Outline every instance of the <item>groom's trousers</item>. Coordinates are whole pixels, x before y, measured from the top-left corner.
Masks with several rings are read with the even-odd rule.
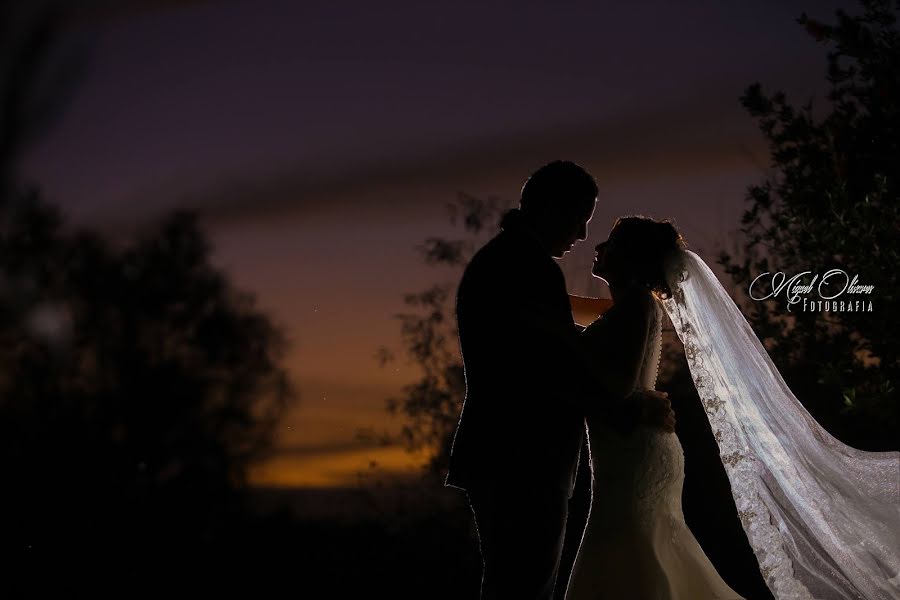
[[[568,514],[568,494],[566,490],[541,489],[524,485],[508,485],[486,483],[466,489],[475,518],[484,566],[481,588],[481,600],[551,600],[556,582]]]

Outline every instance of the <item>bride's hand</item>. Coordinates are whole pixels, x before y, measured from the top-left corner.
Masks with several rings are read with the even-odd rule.
[[[640,422],[662,430],[669,433],[674,433],[676,421],[674,413],[671,408],[671,403],[666,392],[661,392],[653,390],[643,390],[632,393],[632,400],[640,403]]]

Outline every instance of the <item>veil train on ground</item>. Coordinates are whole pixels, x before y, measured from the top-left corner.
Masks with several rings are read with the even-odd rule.
[[[747,321],[707,265],[693,252],[683,250],[674,254],[666,264],[672,296],[662,302],[683,344],[691,373],[712,428],[731,486],[739,516],[767,584],[778,600],[827,600],[840,599],[887,600],[900,598],[900,452],[866,452],[847,446],[830,435],[813,418],[791,392]]]

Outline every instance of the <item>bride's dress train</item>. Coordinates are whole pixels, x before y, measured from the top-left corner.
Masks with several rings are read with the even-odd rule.
[[[567,600],[597,600],[615,598],[634,600],[730,600],[742,598],[723,581],[684,521],[681,501],[684,478],[684,459],[682,447],[676,435],[641,426],[629,436],[623,436],[599,423],[589,422],[589,437],[594,478],[591,512],[567,592]],[[639,381],[642,389],[654,389],[660,355],[662,317],[660,308],[654,304],[654,313]],[[592,335],[589,328],[584,335]]]

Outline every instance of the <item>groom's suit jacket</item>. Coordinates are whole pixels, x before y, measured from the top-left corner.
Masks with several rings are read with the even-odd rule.
[[[574,324],[562,271],[538,240],[514,221],[476,253],[464,271],[457,293],[456,307],[460,347],[465,368],[466,395],[451,452],[447,485],[467,489],[475,485],[520,483],[542,489],[562,489],[571,494],[585,427],[583,406],[588,402],[602,402],[595,382],[590,379],[586,357],[579,352],[578,330]]]

